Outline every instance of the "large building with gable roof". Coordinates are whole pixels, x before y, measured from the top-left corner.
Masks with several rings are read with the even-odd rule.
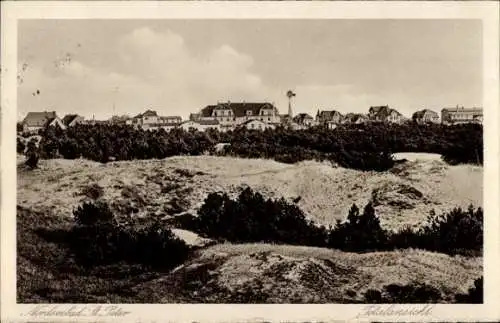
[[[192,114],[193,121],[200,120],[216,120],[219,122],[221,130],[226,130],[233,129],[237,126],[249,120],[258,120],[266,124],[273,125],[273,126],[281,123],[279,112],[273,104],[266,102],[228,102],[226,103],[219,103],[215,105],[209,105],[202,109],[199,114]]]

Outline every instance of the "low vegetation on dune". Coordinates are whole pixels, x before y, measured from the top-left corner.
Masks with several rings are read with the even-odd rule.
[[[157,160],[100,163],[82,159],[67,160],[57,159],[37,161],[36,167],[30,167],[20,158],[18,167],[17,254],[18,302],[133,303],[392,303],[482,303],[482,260],[483,228],[482,193],[467,187],[482,181],[482,167],[470,165],[450,165],[441,160],[423,160],[397,162],[391,166],[385,164],[386,158],[369,161],[371,172],[364,169],[367,156],[357,155],[350,148],[344,167],[336,167],[329,161],[301,161],[300,150],[267,151],[264,156],[244,154],[264,147],[243,142],[249,146],[238,152],[237,144],[223,154],[249,157],[284,158],[289,164],[263,159],[258,160],[209,156],[183,156]],[[278,129],[280,141],[275,147],[288,147],[293,139],[311,144],[317,133],[311,132],[304,137]],[[152,132],[141,149],[150,159],[152,150],[167,153],[154,140],[165,140],[164,134]],[[202,154],[204,147],[193,148],[197,133],[178,133],[177,139],[192,136],[180,146],[186,148],[186,154]],[[255,142],[262,144],[268,135],[242,131],[231,136],[259,136]],[[80,148],[78,143],[69,150],[76,154]],[[331,152],[321,151],[319,160]],[[211,137],[223,134],[207,132]],[[343,165],[337,154],[336,163]]]
[[[458,253],[477,254],[482,248],[482,222],[476,218],[482,217],[482,211],[471,208],[466,212],[458,209],[446,215],[434,218],[421,232],[405,231],[403,241],[398,233],[390,233],[382,229],[372,207],[369,203],[361,214],[355,205],[351,208],[347,220],[332,228],[319,227],[306,219],[298,207],[283,200],[266,199],[246,187],[234,201],[226,195],[214,195],[207,197],[198,217],[180,222],[164,222],[152,219],[129,219],[128,223],[114,215],[104,201],[85,202],[75,210],[71,221],[35,214],[26,209],[18,208],[18,264],[24,267],[18,271],[18,301],[55,301],[68,298],[77,302],[96,300],[104,293],[107,298],[130,301],[173,302],[311,302],[316,303],[399,302],[403,299],[408,302],[477,302],[480,285],[464,294],[463,285],[443,286],[434,281],[431,285],[410,280],[405,284],[390,283],[373,290],[374,272],[358,270],[351,259],[351,267],[339,258],[381,251],[399,249],[396,253],[411,254],[414,248],[422,248],[454,255]],[[171,225],[182,226],[220,242],[253,242],[282,244],[287,248],[296,245],[328,248],[359,252],[355,255],[335,250],[329,259],[313,256],[303,259],[286,256],[276,251],[234,255],[230,257],[213,254],[209,261],[200,259],[204,249],[189,246],[172,232]],[[65,282],[87,282],[93,277],[98,281],[105,281],[113,287],[97,287],[91,284],[79,292],[51,283],[61,275],[62,269],[69,273]],[[463,258],[457,258],[458,266],[465,266]],[[462,231],[464,224],[472,226],[469,231]],[[419,278],[434,279],[421,272]],[[155,283],[155,292],[145,295],[144,290],[151,291]],[[252,268],[250,278],[245,272],[246,268]],[[473,272],[463,273],[469,280]],[[419,238],[428,243],[420,245]],[[326,293],[324,286],[331,286]],[[456,246],[464,247],[457,252]]]
[[[384,252],[350,253],[328,248],[267,244],[237,244],[225,243],[203,248],[190,248],[171,234],[168,226],[151,223],[137,223],[128,227],[126,235],[110,215],[105,206],[84,204],[72,220],[36,213],[18,207],[18,302],[53,302],[182,303],[205,302],[228,303],[320,303],[408,302],[475,303],[482,301],[482,286],[481,282],[482,258],[452,256],[412,249]],[[126,247],[130,254],[122,253]],[[113,231],[108,231],[108,226],[113,227]]]
[[[409,161],[398,165],[389,172],[363,172],[339,167],[335,168],[328,164],[309,161],[291,165],[268,160],[257,160],[208,156],[184,156],[159,160],[115,162],[104,165],[86,160],[40,160],[38,169],[28,171],[21,166],[18,170],[18,204],[39,211],[52,210],[65,217],[84,201],[97,198],[107,202],[116,215],[140,217],[166,217],[186,212],[196,215],[209,193],[224,192],[234,199],[240,192],[240,187],[251,187],[267,198],[284,199],[297,205],[303,211],[307,218],[327,227],[346,218],[348,209],[354,204],[362,207],[371,201],[384,229],[399,230],[407,226],[419,227],[433,209],[437,213],[444,213],[458,206],[465,208],[470,204],[482,207],[482,190],[470,187],[482,187],[482,167],[468,165],[450,166],[439,160],[419,161]],[[25,160],[19,156],[19,164]]]
[[[279,243],[286,244],[325,247],[357,252],[417,248],[449,254],[481,254],[483,243],[483,212],[481,208],[475,209],[472,205],[465,211],[460,208],[456,208],[449,212],[439,215],[430,215],[426,223],[417,230],[406,228],[394,232],[383,229],[371,203],[365,206],[362,213],[354,203],[349,212],[345,221],[337,221],[337,225],[326,228],[306,219],[305,215],[299,207],[283,199],[276,200],[266,199],[259,193],[245,187],[236,199],[231,199],[226,193],[213,193],[208,195],[197,217],[182,216],[176,224],[210,238],[238,243],[247,242]]]
[[[159,277],[188,259],[192,249],[174,235],[170,229],[154,221],[135,221],[135,223],[119,224],[105,204],[84,204],[74,212],[74,219],[70,220],[62,217],[35,212],[18,207],[17,214],[17,292],[18,302],[26,303],[39,302],[73,303],[140,302],[127,290],[139,283]]]
[[[205,132],[191,131],[187,132],[181,129],[145,131],[128,126],[110,125],[78,125],[64,130],[48,128],[40,131],[40,158],[54,158],[61,157],[69,159],[84,158],[105,163],[111,160],[125,160],[163,158],[181,155],[200,155],[209,153],[221,155],[254,158],[265,158],[287,163],[294,163],[306,160],[326,160],[331,161],[343,167],[366,171],[385,171],[393,167],[395,163],[391,154],[400,151],[436,153],[442,154],[445,161],[451,164],[468,163],[483,164],[483,138],[481,125],[473,124],[446,126],[436,124],[420,125],[415,123],[399,124],[371,124],[341,125],[332,130],[321,127],[315,127],[305,130],[295,131],[281,127],[274,130],[252,131],[244,128],[226,132],[219,132],[212,129]],[[23,152],[25,147],[22,138],[18,138],[18,152]],[[222,149],[217,151],[215,146],[220,143],[229,143]]]
[[[167,303],[172,302],[252,303],[373,303],[369,295],[380,290],[382,297],[390,303],[399,303],[403,300],[412,303],[454,303],[467,292],[482,273],[481,261],[477,259],[445,256],[440,254],[415,250],[368,253],[362,254],[341,252],[336,250],[300,246],[261,244],[221,244],[199,251],[196,256],[163,277],[139,284],[132,289],[151,302]],[[410,290],[415,291],[404,298],[396,299],[398,294],[390,292],[398,289],[403,291]],[[384,291],[389,288],[389,294]]]

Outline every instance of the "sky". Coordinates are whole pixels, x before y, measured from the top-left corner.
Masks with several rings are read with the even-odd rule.
[[[413,112],[425,108],[440,111],[443,107],[464,106],[482,106],[482,28],[480,20],[282,20],[21,20],[18,26],[18,118],[22,118],[30,111],[57,111],[61,117],[69,113],[77,113],[87,118],[106,119],[114,115],[135,115],[151,108],[164,116],[178,115],[185,118],[207,105],[223,102],[273,102],[281,113],[287,113],[288,105],[286,91],[293,90],[296,94],[292,101],[293,113],[308,113],[315,117],[317,110],[337,110],[341,112],[367,113],[370,106],[387,105],[410,117]]]

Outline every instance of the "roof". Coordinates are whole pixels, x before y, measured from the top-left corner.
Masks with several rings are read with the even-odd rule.
[[[350,122],[356,122],[360,120],[368,120],[368,116],[364,115],[365,114],[353,113],[348,113],[347,115],[346,113],[345,119]]]
[[[335,110],[325,110],[323,111],[318,111],[318,116],[323,119],[330,120],[335,116],[339,116],[342,117],[342,114],[339,112]]]
[[[141,115],[143,117],[157,116],[157,112],[152,110],[148,110]]]
[[[420,118],[424,116],[427,113],[435,114],[437,117],[438,113],[436,112],[428,109],[425,109],[417,111],[411,116],[414,118]]]
[[[384,119],[388,117],[391,113],[395,113],[400,116],[403,115],[396,110],[388,107],[390,106],[386,105],[384,106],[374,106],[370,107],[369,112],[369,113],[374,115],[376,118],[380,118]]]
[[[459,106],[452,108],[443,108],[442,111],[455,112],[461,111],[464,112],[481,112],[482,114],[483,108],[481,107],[476,107],[470,108],[458,107]]]
[[[178,123],[149,123],[141,126],[154,127],[158,127],[173,126],[177,126],[180,124]]]
[[[195,119],[200,117],[201,115],[201,113],[190,113],[189,118],[189,120]]]
[[[245,125],[253,122],[256,122],[265,124],[266,123],[262,121],[257,119],[251,119],[246,121],[242,123],[241,124],[241,125]]]
[[[293,118],[294,121],[302,122],[307,119],[313,120],[313,117],[306,113],[300,113],[294,117]]]
[[[163,120],[170,119],[177,119],[181,120],[183,119],[179,116],[161,116],[158,118]]]
[[[195,121],[191,120],[189,120],[182,122],[181,125],[188,123],[193,123],[201,125],[219,125],[219,121],[215,120],[199,120]]]
[[[249,110],[252,111],[252,115],[258,115],[262,108],[273,109],[277,109],[271,103],[265,102],[257,103],[259,102],[245,102],[235,103],[229,102],[227,103],[220,103],[216,105],[211,105],[207,106],[201,110],[202,117],[211,117],[214,110],[217,109],[231,109],[233,112],[235,117],[243,117],[247,115],[245,112]]]
[[[79,115],[75,114],[68,114],[63,117],[62,121],[64,125],[68,125],[77,118],[79,117],[82,118]]]
[[[50,122],[55,118],[57,118],[57,115],[55,111],[50,112],[44,111],[46,112],[29,112],[25,118],[24,117],[23,123],[28,126],[43,126],[49,122]]]
[[[375,113],[376,114],[381,112],[381,111],[389,109],[389,106],[387,105],[385,106],[371,106],[369,110],[371,113]]]
[[[201,125],[219,125],[219,121],[215,120],[197,120],[199,121],[194,121],[197,123]]]

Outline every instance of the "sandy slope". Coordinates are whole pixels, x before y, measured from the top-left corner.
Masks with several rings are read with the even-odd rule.
[[[225,157],[200,156],[196,157],[176,157],[160,160],[116,162],[105,165],[85,160],[44,160],[40,162],[40,169],[31,172],[18,167],[18,205],[40,210],[46,210],[64,216],[69,216],[74,208],[83,201],[82,189],[95,182],[104,188],[104,199],[116,204],[131,204],[138,209],[138,215],[167,215],[178,211],[169,207],[173,199],[181,200],[181,207],[195,213],[209,192],[222,191],[237,193],[239,187],[247,185],[270,197],[301,198],[298,204],[310,217],[323,224],[327,225],[345,217],[352,202],[362,207],[373,197],[376,201],[376,209],[385,228],[398,228],[404,225],[417,225],[427,218],[430,210],[445,211],[457,206],[465,207],[471,203],[477,206],[482,206],[482,167],[468,165],[450,166],[437,159],[409,161],[396,167],[390,172],[381,173],[356,171],[310,161],[289,165],[269,160],[242,159]]]
[[[18,257],[20,286],[25,286],[22,295],[24,301],[67,301],[69,297],[75,301],[108,302],[144,302],[148,303],[193,302],[353,303],[362,301],[367,289],[379,289],[388,284],[405,284],[416,281],[436,287],[447,301],[453,301],[453,295],[467,290],[482,273],[482,258],[453,257],[431,252],[412,250],[358,254],[320,248],[258,244],[221,244],[199,249],[194,257],[170,273],[160,275],[149,273],[120,280],[69,275],[66,281],[52,273],[53,260],[63,255],[58,248],[39,237],[33,231],[39,226],[55,227],[45,221],[65,223],[63,216],[71,216],[73,210],[86,198],[81,191],[90,185],[98,183],[104,190],[103,199],[107,200],[118,213],[125,213],[124,206],[136,208],[136,216],[157,215],[161,217],[186,210],[195,212],[209,192],[226,191],[236,194],[240,185],[248,185],[270,197],[301,198],[298,204],[311,217],[324,224],[334,223],[336,218],[344,218],[352,202],[362,206],[370,199],[374,200],[383,225],[389,228],[422,223],[431,209],[448,210],[455,206],[482,205],[482,168],[474,166],[449,166],[435,158],[414,158],[386,173],[364,172],[334,167],[316,162],[304,162],[290,166],[272,161],[201,156],[197,157],[176,157],[163,160],[116,162],[105,165],[85,160],[42,160],[39,169],[30,171],[18,166],[18,205],[32,210],[41,211],[44,217],[34,216],[26,218],[25,229],[18,231]],[[191,245],[204,245],[206,241],[188,230],[173,229],[174,233]],[[47,268],[28,259],[39,256]],[[43,286],[51,286],[52,290],[46,291]],[[22,165],[22,156],[17,160]]]
[[[169,275],[135,286],[133,290],[141,297],[141,293],[147,293],[153,302],[250,302],[289,303],[362,302],[367,289],[380,289],[389,284],[406,284],[416,281],[430,285],[441,291],[445,302],[453,302],[453,294],[465,292],[482,273],[482,258],[452,257],[445,255],[417,250],[412,250],[359,254],[327,249],[296,246],[281,246],[262,244],[245,244],[241,245],[221,244],[201,251],[198,257],[177,268]]]

